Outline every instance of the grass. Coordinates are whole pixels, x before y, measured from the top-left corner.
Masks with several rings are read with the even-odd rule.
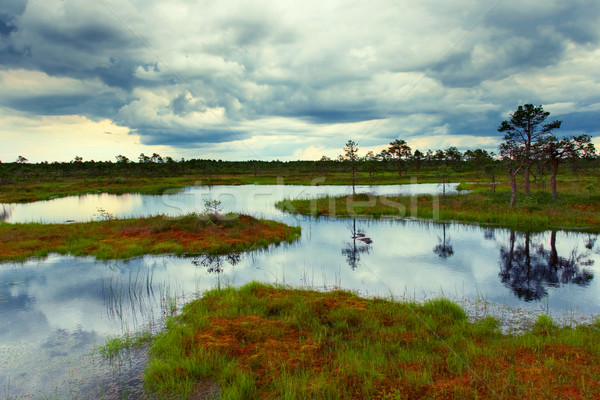
[[[135,334],[127,333],[121,336],[108,339],[106,343],[98,348],[99,353],[103,356],[111,360],[121,355],[125,350],[129,350],[136,347],[142,347],[150,343],[152,339],[151,333],[148,329]]]
[[[285,200],[277,203],[276,207],[289,212],[315,216],[384,218],[388,217],[401,218],[410,217],[443,221],[456,221],[470,223],[491,224],[513,229],[526,230],[570,229],[591,232],[600,232],[600,197],[599,193],[587,194],[576,194],[582,191],[564,189],[557,200],[552,199],[550,193],[539,191],[530,196],[520,195],[514,208],[510,209],[510,194],[505,187],[500,186],[494,194],[487,186],[473,185],[462,185],[475,190],[471,192],[440,196],[423,195],[413,196],[382,196],[378,197],[366,194],[360,194],[353,198],[351,196],[327,197],[314,200]],[[568,187],[576,185],[572,181]]]
[[[146,390],[165,398],[196,398],[208,388],[218,389],[213,395],[223,399],[511,399],[535,398],[556,399],[587,399],[600,397],[600,322],[590,326],[558,328],[548,316],[540,317],[530,332],[515,336],[500,334],[498,322],[493,317],[470,323],[461,307],[445,299],[430,300],[423,305],[379,299],[365,299],[344,291],[322,292],[265,285],[253,282],[238,289],[232,288],[207,292],[204,297],[186,305],[181,315],[169,319],[164,330],[153,339],[150,352],[150,362],[145,372]]]
[[[0,223],[0,261],[22,261],[32,258],[45,258],[49,253],[68,254],[78,256],[92,255],[101,260],[116,259],[128,259],[147,254],[195,255],[205,253],[221,253],[236,252],[265,247],[272,243],[289,242],[299,238],[301,228],[288,226],[278,222],[258,219],[246,215],[228,214],[219,218],[209,218],[203,215],[191,214],[183,217],[172,218],[161,216],[131,219],[114,219],[68,224],[44,224],[34,223],[16,224]]]

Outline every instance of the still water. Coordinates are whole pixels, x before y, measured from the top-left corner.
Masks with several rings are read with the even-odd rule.
[[[64,222],[96,219],[102,211],[120,217],[166,214],[174,216],[202,210],[205,200],[220,200],[225,212],[234,211],[277,220],[302,227],[302,237],[296,243],[238,255],[215,257],[180,258],[168,256],[139,258],[125,262],[99,262],[91,258],[52,256],[45,260],[21,264],[7,263],[0,265],[0,397],[66,398],[126,396],[137,397],[140,383],[137,358],[115,372],[93,349],[111,337],[143,329],[160,327],[161,321],[187,301],[201,295],[202,291],[226,284],[241,285],[252,280],[322,288],[341,287],[356,290],[367,296],[401,296],[420,299],[444,295],[451,298],[484,299],[491,302],[560,314],[569,312],[600,313],[600,248],[594,235],[561,232],[525,233],[486,227],[392,219],[372,220],[323,218],[316,219],[283,213],[272,206],[276,201],[287,198],[309,198],[326,194],[339,195],[349,193],[349,188],[336,186],[248,186],[195,187],[161,196],[135,195],[88,195],[27,204],[8,204],[0,207],[2,218],[8,222]],[[440,193],[441,188],[434,184],[418,185],[361,187],[356,190],[381,195],[397,193],[420,195]]]

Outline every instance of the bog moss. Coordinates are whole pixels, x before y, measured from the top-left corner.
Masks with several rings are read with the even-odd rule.
[[[99,259],[128,259],[148,254],[196,255],[203,253],[224,253],[232,250],[241,251],[265,247],[273,243],[290,242],[298,238],[300,234],[300,227],[292,227],[273,221],[258,219],[245,215],[227,215],[222,218],[210,219],[200,215],[193,214],[175,218],[163,216],[129,219],[112,219],[69,224],[48,224],[32,223],[18,224],[0,223],[0,261],[23,261],[30,258],[43,258],[52,253],[80,256],[92,255]]]
[[[151,360],[145,372],[145,383],[148,390],[163,398],[195,398],[208,387],[214,390],[212,394],[222,399],[482,399],[564,398],[585,399],[600,397],[600,331],[597,325],[559,328],[546,316],[540,318],[532,330],[518,336],[504,335],[498,330],[498,322],[490,317],[477,322],[469,322],[460,306],[444,299],[431,300],[423,305],[379,299],[366,299],[345,291],[322,292],[250,283],[238,289],[229,288],[207,292],[204,297],[185,306],[182,314],[169,320],[164,331],[154,338],[151,347]]]

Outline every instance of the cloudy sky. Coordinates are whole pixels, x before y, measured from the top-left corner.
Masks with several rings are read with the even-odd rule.
[[[362,151],[379,150],[395,138],[405,139],[414,149],[479,148],[494,150],[501,139],[496,127],[521,103],[542,104],[554,119],[563,120],[562,135],[589,133],[600,145],[600,2],[596,0],[430,0],[312,1],[254,0],[250,1],[142,0],[13,0],[0,2],[0,161],[9,162],[22,155],[33,161],[68,161],[79,155],[86,160],[113,160],[118,153],[135,160],[141,152],[178,158],[251,159],[316,159],[323,155],[335,157],[349,138],[357,141]]]

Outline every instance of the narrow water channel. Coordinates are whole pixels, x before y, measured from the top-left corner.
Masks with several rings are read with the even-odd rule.
[[[42,398],[139,397],[141,358],[123,359],[121,368],[115,370],[93,350],[111,337],[148,328],[157,330],[165,316],[175,312],[185,302],[218,285],[241,285],[252,280],[328,289],[334,287],[352,289],[369,296],[397,296],[419,300],[442,295],[452,298],[476,299],[560,315],[579,312],[590,314],[600,313],[600,246],[595,235],[562,232],[525,233],[487,227],[392,219],[373,220],[321,218],[316,219],[282,213],[273,206],[276,201],[287,198],[348,194],[348,188],[336,186],[248,186],[195,187],[161,196],[129,195],[89,195],[28,204],[9,204],[1,206],[6,222],[59,222],[92,220],[103,210],[117,217],[159,214],[179,215],[202,210],[205,199],[221,200],[225,211],[242,212],[302,227],[302,237],[295,243],[243,254],[217,257],[180,258],[169,256],[148,256],[124,262],[99,262],[90,257],[49,256],[46,260],[0,264],[0,398]],[[430,185],[359,187],[359,191],[378,195],[400,193],[419,195],[440,193],[441,187]]]

